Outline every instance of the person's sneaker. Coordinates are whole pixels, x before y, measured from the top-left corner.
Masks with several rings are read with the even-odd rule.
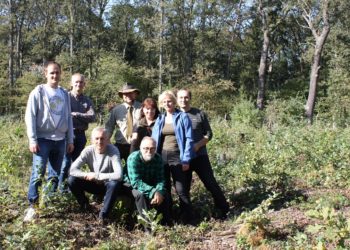
[[[34,208],[32,207],[31,207],[27,209],[25,213],[25,215],[23,221],[25,222],[29,222],[33,221],[36,215],[36,212]]]

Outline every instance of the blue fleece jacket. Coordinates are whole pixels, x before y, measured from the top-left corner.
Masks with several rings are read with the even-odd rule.
[[[190,160],[194,158],[195,154],[193,150],[193,144],[192,125],[191,121],[186,113],[180,111],[176,109],[173,115],[173,123],[175,127],[175,135],[176,139],[180,152],[180,159],[182,164],[189,164]],[[158,153],[161,154],[162,148],[162,130],[164,126],[165,120],[165,114],[158,117],[152,130],[152,138],[154,138],[156,142],[157,150]]]

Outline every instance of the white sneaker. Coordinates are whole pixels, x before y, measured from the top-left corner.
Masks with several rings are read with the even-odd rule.
[[[27,209],[25,213],[25,215],[23,221],[26,222],[30,222],[34,220],[36,213],[34,208],[31,207]]]

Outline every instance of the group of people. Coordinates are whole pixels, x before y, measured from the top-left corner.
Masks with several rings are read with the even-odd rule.
[[[25,118],[30,150],[33,154],[32,172],[29,184],[28,197],[30,205],[23,220],[31,222],[36,216],[35,205],[39,199],[38,188],[48,165],[48,182],[54,191],[57,187],[62,192],[67,190],[66,183],[79,204],[81,211],[91,211],[91,206],[85,192],[103,196],[103,206],[99,214],[99,220],[106,221],[118,196],[127,191],[134,199],[137,210],[142,217],[149,209],[154,208],[163,215],[162,224],[170,225],[174,216],[172,212],[172,185],[179,199],[181,221],[186,224],[194,224],[195,215],[190,198],[190,191],[192,179],[192,173],[196,172],[206,188],[211,193],[221,218],[225,218],[229,210],[229,205],[213,174],[206,147],[213,135],[206,113],[191,106],[191,92],[186,89],[179,90],[176,95],[171,91],[164,91],[159,97],[158,103],[165,111],[160,113],[155,99],[148,97],[141,103],[136,100],[141,91],[130,84],[124,85],[118,94],[124,101],[112,109],[104,127],[96,127],[91,132],[91,145],[86,147],[86,132],[89,123],[94,121],[95,114],[91,100],[83,94],[85,83],[84,75],[73,74],[71,84],[72,90],[68,92],[59,86],[61,67],[57,62],[49,62],[44,66],[47,83],[39,85],[31,92],[28,101]],[[111,139],[115,130],[115,145],[111,144]]]

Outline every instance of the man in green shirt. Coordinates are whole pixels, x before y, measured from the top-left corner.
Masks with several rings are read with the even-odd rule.
[[[169,224],[169,219],[168,200],[166,196],[164,168],[161,156],[156,153],[156,144],[153,138],[149,137],[143,137],[145,138],[141,141],[140,150],[134,152],[128,157],[127,164],[128,175],[125,179],[132,185],[132,193],[135,199],[135,204],[140,215],[143,216],[143,210],[147,211],[152,208],[155,208],[158,212],[163,214],[163,224]]]

